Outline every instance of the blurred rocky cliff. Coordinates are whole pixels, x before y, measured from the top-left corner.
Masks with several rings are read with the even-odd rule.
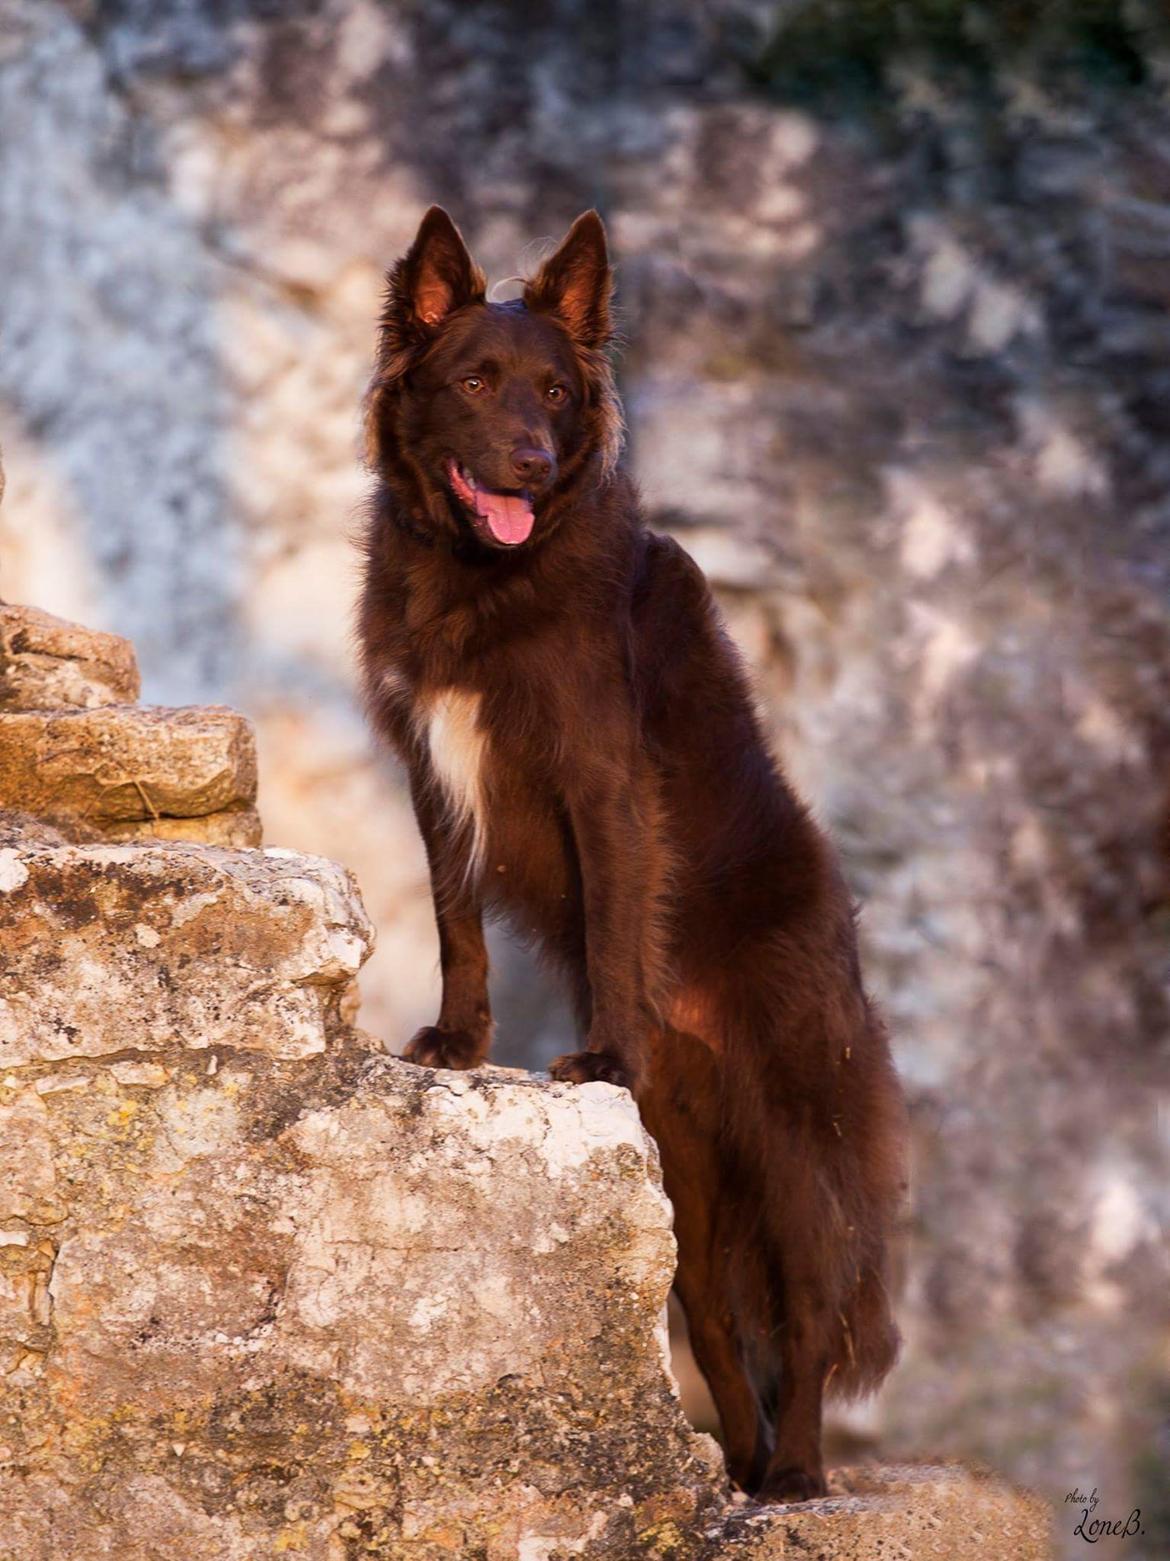
[[[272,838],[359,866],[380,945],[363,978],[369,1027],[403,1037],[432,1011],[435,951],[422,855],[395,771],[372,754],[354,703],[349,623],[363,491],[356,432],[382,272],[433,199],[451,208],[492,277],[510,278],[585,204],[603,209],[619,260],[630,453],[655,524],[678,532],[718,586],[794,778],[838,836],[860,902],[869,976],[887,1011],[916,1116],[905,1362],[876,1406],[839,1430],[885,1449],[976,1454],[1054,1494],[1097,1485],[1109,1510],[1144,1504],[1148,1547],[1170,1543],[1170,1332],[1166,1227],[1170,1209],[1167,801],[1170,778],[1170,58],[1155,7],[1084,4],[1085,26],[1029,35],[1030,7],[921,6],[939,27],[914,33],[914,4],[378,4],[371,0],[0,0],[0,421],[10,493],[0,520],[0,593],[134,636],[150,700],[234,702],[257,723],[263,812]],[[502,1011],[539,1061],[559,1019],[529,966],[502,955]]]

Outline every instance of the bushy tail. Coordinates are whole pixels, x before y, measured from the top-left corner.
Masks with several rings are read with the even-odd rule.
[[[892,1244],[905,1196],[905,1110],[882,1025],[856,981],[842,985],[840,968],[828,973],[801,1003],[798,991],[774,992],[770,1003],[736,1001],[725,1035],[721,1153],[729,1276],[749,1373],[765,1405],[774,1398],[785,1340],[806,1360],[823,1362],[826,1393],[849,1399],[875,1390],[894,1364],[901,1341],[891,1312]],[[773,967],[789,973],[800,966],[781,958]]]

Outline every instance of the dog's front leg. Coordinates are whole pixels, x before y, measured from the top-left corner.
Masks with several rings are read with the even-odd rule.
[[[582,880],[587,975],[592,1006],[585,1050],[559,1057],[549,1069],[555,1079],[577,1083],[603,1080],[637,1090],[642,1066],[646,1021],[647,951],[654,943],[650,927],[658,875],[650,809],[645,804],[631,764],[605,763],[567,784],[566,795]]]
[[[408,1060],[422,1066],[469,1070],[488,1057],[493,1031],[488,992],[488,964],[478,886],[468,868],[464,846],[440,807],[436,806],[431,788],[412,772],[411,793],[429,864],[433,903],[439,937],[442,984],[441,1008],[437,1024],[419,1029],[402,1054]]]

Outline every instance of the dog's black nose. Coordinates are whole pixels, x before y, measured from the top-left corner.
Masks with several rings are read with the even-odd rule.
[[[551,455],[544,451],[533,447],[519,447],[512,452],[511,461],[513,470],[518,478],[525,482],[545,482],[554,468]]]

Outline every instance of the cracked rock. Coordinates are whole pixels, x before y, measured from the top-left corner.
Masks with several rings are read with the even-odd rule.
[[[34,710],[0,714],[0,806],[49,818],[74,821],[91,830],[123,829],[140,825],[154,833],[171,819],[192,820],[253,807],[257,781],[255,747],[249,722],[236,712],[218,707],[170,709],[121,706],[85,711]]]

